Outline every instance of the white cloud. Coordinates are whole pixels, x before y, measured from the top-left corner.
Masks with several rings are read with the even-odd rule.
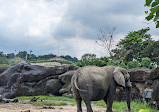
[[[153,35],[152,37],[155,41],[159,41],[159,35]]]
[[[0,20],[4,18],[5,18],[6,14],[2,13],[4,12],[0,10]]]
[[[95,40],[84,39],[79,37],[74,37],[76,38],[72,38],[61,40],[60,43],[60,52],[64,55],[71,54],[73,56],[78,58],[79,59],[81,58],[83,54],[88,53],[96,54],[98,56],[96,57],[104,56],[108,55],[101,46],[97,45],[95,42]]]

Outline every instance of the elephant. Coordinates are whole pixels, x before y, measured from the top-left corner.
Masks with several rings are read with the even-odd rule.
[[[74,75],[72,76],[71,83],[73,95],[76,101],[77,105],[77,112],[82,112],[81,101],[83,100],[86,105],[87,109],[87,112],[93,112],[91,105],[91,101],[95,101],[102,100],[107,104],[107,108],[106,112],[112,112],[112,108],[113,100],[116,90],[117,86],[122,87],[126,90],[127,90],[127,106],[129,111],[131,111],[130,105],[131,93],[131,88],[132,86],[130,80],[130,76],[126,69],[120,67],[110,66],[99,67],[95,66],[88,66],[80,68],[74,73]]]

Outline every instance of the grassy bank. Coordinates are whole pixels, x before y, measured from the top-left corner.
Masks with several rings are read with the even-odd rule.
[[[19,101],[19,103],[23,103],[24,105],[24,103],[29,104],[27,103],[32,104],[38,106],[56,106],[71,105],[75,106],[76,104],[75,100],[73,98],[65,97],[60,97],[44,96],[37,96],[35,97],[40,97],[37,102],[30,102],[28,101],[34,97],[35,96],[23,96],[21,97],[17,97],[17,98]],[[138,102],[131,102],[131,108],[133,112],[140,112],[138,111],[145,112],[159,112],[159,111],[158,111],[154,109],[149,108],[148,105],[149,104]],[[113,104],[113,108],[115,111],[116,112],[123,112],[127,110],[127,106],[126,102],[114,102]],[[92,104],[98,106],[100,106],[106,108],[106,106],[104,102],[105,101],[93,101]],[[140,110],[143,109],[142,111]],[[84,106],[84,103],[83,104]]]

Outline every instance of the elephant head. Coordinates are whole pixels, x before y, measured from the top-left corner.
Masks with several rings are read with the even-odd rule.
[[[131,92],[131,88],[132,86],[130,80],[130,76],[126,69],[120,68],[121,67],[116,67],[113,73],[114,77],[114,79],[117,83],[119,85],[125,88],[126,88],[127,92],[127,104],[129,111],[131,110],[130,106]]]

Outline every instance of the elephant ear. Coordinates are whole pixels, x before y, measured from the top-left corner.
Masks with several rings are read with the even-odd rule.
[[[117,67],[116,67],[113,73],[114,77],[113,75],[115,82],[116,80],[117,84],[121,85],[121,86],[125,87],[125,79],[123,73],[121,72],[121,68]]]

